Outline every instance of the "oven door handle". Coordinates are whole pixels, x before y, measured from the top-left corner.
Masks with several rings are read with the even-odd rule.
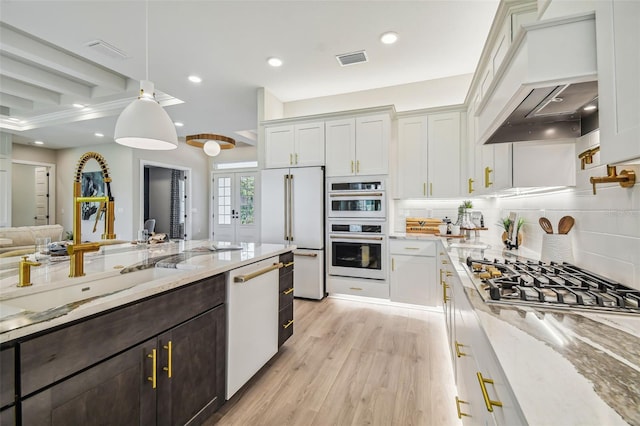
[[[371,192],[351,192],[349,193],[331,193],[330,192],[329,197],[356,197],[361,196],[382,197],[384,193],[378,192],[373,193]]]
[[[331,240],[332,239],[341,239],[362,240],[368,240],[381,241],[385,238],[381,236],[362,236],[340,235],[330,235]]]

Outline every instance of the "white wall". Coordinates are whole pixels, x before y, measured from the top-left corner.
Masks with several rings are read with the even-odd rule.
[[[324,97],[288,102],[284,104],[284,117],[293,117],[352,110],[379,106],[394,105],[397,112],[459,104],[463,103],[473,75],[465,74],[451,77],[363,91]]]
[[[149,170],[149,212],[150,218],[156,219],[155,232],[170,234],[171,198],[171,179],[172,169],[150,167]]]
[[[11,181],[12,200],[11,207],[11,218],[12,216],[11,226],[31,226],[35,225],[35,218],[36,206],[34,188],[35,190],[35,168],[33,165],[17,164],[12,164]]]

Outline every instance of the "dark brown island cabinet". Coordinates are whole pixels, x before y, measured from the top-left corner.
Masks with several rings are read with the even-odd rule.
[[[1,351],[2,381],[2,409],[0,416],[1,424],[46,425],[60,424],[67,425],[172,425],[197,424],[206,419],[224,403],[226,351],[226,289],[225,274],[220,274],[61,327],[4,344]]]
[[[279,260],[284,266],[280,269],[279,282],[279,318],[278,349],[293,335],[293,320],[294,276],[293,272],[294,264],[294,257],[293,252],[281,254]]]

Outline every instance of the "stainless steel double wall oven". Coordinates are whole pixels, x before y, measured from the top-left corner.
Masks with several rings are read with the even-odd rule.
[[[387,241],[386,218],[386,195],[384,177],[372,177],[344,178],[332,178],[328,180],[327,202],[328,210],[328,220],[327,224],[329,255],[328,275],[348,277],[385,280],[387,275],[387,258],[386,253]]]

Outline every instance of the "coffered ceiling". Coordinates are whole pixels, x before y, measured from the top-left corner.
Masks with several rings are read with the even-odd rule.
[[[139,80],[147,78],[155,83],[157,97],[173,120],[183,122],[185,126],[177,128],[179,136],[197,133],[226,134],[250,145],[257,118],[256,90],[264,86],[282,101],[291,101],[391,86],[469,73],[474,71],[498,4],[496,0],[416,1],[213,1],[59,1],[0,0],[0,129],[15,135],[14,142],[30,144],[39,139],[52,149],[113,142],[113,130],[119,112],[138,95]],[[369,62],[341,67],[334,56],[366,49]],[[400,38],[395,45],[382,45],[378,39],[384,31],[396,31]],[[284,60],[281,68],[271,68],[265,61],[274,55]],[[188,75],[198,75],[203,81],[197,85],[188,81]]]

